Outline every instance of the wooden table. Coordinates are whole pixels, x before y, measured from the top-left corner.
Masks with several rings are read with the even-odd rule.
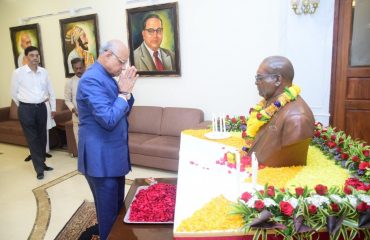
[[[135,179],[125,199],[125,203],[120,212],[116,220],[108,237],[108,239],[113,240],[123,240],[121,239],[130,240],[168,240],[173,239],[173,224],[128,224],[123,221],[126,211],[130,205],[132,201],[138,187],[147,185],[143,178],[138,178],[140,179]],[[177,184],[177,178],[158,178],[157,181],[160,182],[173,184]]]

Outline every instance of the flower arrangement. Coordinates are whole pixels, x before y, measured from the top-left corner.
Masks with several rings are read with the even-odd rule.
[[[226,121],[225,123],[227,132],[241,132],[243,138],[246,137],[246,131],[247,127],[246,118],[244,115],[239,116],[235,116],[231,117],[228,115],[227,114],[225,119]]]
[[[306,187],[296,187],[294,192],[290,192],[285,189],[277,189],[273,186],[265,185],[264,190],[252,192],[246,192],[241,195],[239,200],[234,206],[232,214],[241,215],[244,220],[243,230],[248,233],[251,229],[255,231],[253,239],[259,239],[261,235],[263,239],[267,239],[267,229],[273,229],[285,239],[312,239],[314,232],[322,229],[327,228],[331,238],[337,240],[341,235],[345,240],[352,239],[360,232],[366,236],[366,239],[370,239],[370,232],[368,228],[370,227],[370,198],[369,194],[370,186],[365,184],[363,189],[353,186],[359,183],[353,179],[348,179],[344,187],[352,190],[349,192],[343,191],[337,187],[328,187],[320,184],[316,185],[314,189],[309,189]]]
[[[329,126],[325,127],[320,123],[316,123],[314,135],[311,144],[316,146],[320,148],[323,152],[325,154],[335,161],[339,165],[343,167],[348,169],[350,173],[356,176],[363,181],[369,183],[370,181],[370,146],[366,145],[364,141],[356,140],[351,138],[351,136],[347,135],[342,131],[338,131],[334,128]]]
[[[150,186],[146,189],[140,190],[135,196],[135,198],[130,207],[130,211],[129,220],[132,222],[174,222],[174,215],[176,196],[176,185],[163,183],[158,183]]]

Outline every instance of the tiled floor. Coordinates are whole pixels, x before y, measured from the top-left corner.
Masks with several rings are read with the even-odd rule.
[[[47,165],[55,169],[50,172],[45,172],[45,178],[42,180],[37,180],[36,175],[31,162],[24,162],[24,159],[29,153],[28,149],[20,146],[4,144],[0,143],[0,239],[10,239],[14,240],[31,239],[54,239],[59,232],[84,200],[92,201],[92,196],[84,177],[76,171],[77,159],[72,157],[66,152],[62,150],[52,150],[50,153],[54,156],[47,159]],[[134,166],[132,171],[125,177],[129,179],[152,177],[176,177],[176,173]]]

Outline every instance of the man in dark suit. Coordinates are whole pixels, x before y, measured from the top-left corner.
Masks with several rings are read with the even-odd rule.
[[[143,38],[143,42],[134,52],[134,64],[138,71],[172,71],[176,70],[175,59],[175,54],[171,51],[167,49],[160,47],[163,37],[163,27],[161,18],[155,14],[150,14],[143,20],[142,33]]]
[[[131,93],[138,75],[135,67],[126,67],[129,54],[127,47],[120,40],[111,40],[106,43],[100,48],[98,60],[88,68],[80,80],[77,92],[77,104],[79,116],[78,168],[79,171],[84,174],[90,187],[94,198],[97,214],[100,239],[105,240],[107,237],[122,206],[124,197],[125,176],[131,169],[128,145],[128,126],[127,117],[134,103],[134,98]],[[117,81],[112,77],[119,76]]]

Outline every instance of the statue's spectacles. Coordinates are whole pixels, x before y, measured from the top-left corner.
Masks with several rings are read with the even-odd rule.
[[[256,82],[259,82],[267,78],[273,77],[277,77],[277,78],[281,76],[278,74],[257,74],[255,77]]]

